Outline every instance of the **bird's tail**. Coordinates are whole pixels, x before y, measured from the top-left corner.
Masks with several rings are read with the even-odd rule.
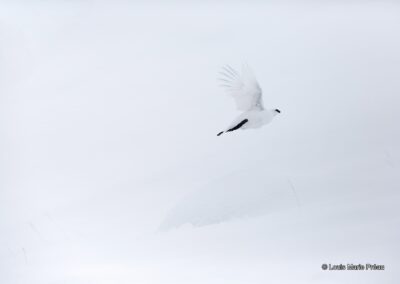
[[[228,129],[229,130],[219,132],[217,135],[218,136],[219,136],[226,132],[226,133],[229,132],[234,131],[239,129],[248,122],[248,119],[245,119],[243,120],[235,126]]]

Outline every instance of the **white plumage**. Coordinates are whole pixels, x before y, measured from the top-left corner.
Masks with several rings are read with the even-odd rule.
[[[225,130],[218,133],[218,136],[224,133],[239,129],[258,128],[272,121],[272,120],[276,114],[280,113],[280,110],[276,109],[264,109],[262,97],[262,90],[249,66],[243,64],[241,75],[231,67],[227,65],[223,67],[220,73],[223,76],[220,78],[222,85],[226,90],[234,99],[238,110],[243,111],[243,113],[234,120]]]

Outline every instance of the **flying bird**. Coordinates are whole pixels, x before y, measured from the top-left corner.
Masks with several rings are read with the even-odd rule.
[[[243,113],[236,118],[226,129],[218,133],[217,136],[240,129],[258,128],[271,122],[275,116],[282,112],[278,109],[265,109],[263,105],[262,95],[262,91],[251,69],[246,65],[242,65],[242,71],[240,74],[227,64],[222,69],[220,73],[222,76],[220,79],[222,86],[226,88],[226,90],[234,99],[238,110],[243,111]]]

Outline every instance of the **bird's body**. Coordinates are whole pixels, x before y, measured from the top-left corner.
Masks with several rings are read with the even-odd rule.
[[[272,121],[274,114],[272,111],[268,110],[259,111],[257,110],[251,110],[246,112],[245,112],[238,116],[232,123],[231,127],[233,127],[245,119],[249,120],[248,121],[248,122],[241,127],[241,129],[258,128]]]
[[[259,128],[264,125],[270,123],[275,116],[281,112],[277,109],[264,109],[262,98],[262,91],[254,75],[247,66],[243,66],[242,73],[240,74],[232,68],[226,65],[221,73],[224,77],[220,79],[224,82],[223,86],[227,88],[228,93],[234,98],[238,109],[244,112],[236,118],[225,130],[218,133],[218,136],[226,132],[230,132],[239,129]]]

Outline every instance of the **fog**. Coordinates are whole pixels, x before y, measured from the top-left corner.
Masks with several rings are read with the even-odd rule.
[[[5,284],[90,283],[233,283],[399,283],[400,189],[400,97],[400,5],[393,1],[206,1],[202,2],[70,1],[38,1],[1,1],[0,9],[0,282]],[[256,130],[236,131],[219,137],[215,135],[238,115],[233,100],[217,85],[218,71],[227,63],[238,69],[244,61],[251,66],[263,90],[265,105],[282,111],[271,124]],[[385,264],[385,271],[323,271],[321,264]]]

